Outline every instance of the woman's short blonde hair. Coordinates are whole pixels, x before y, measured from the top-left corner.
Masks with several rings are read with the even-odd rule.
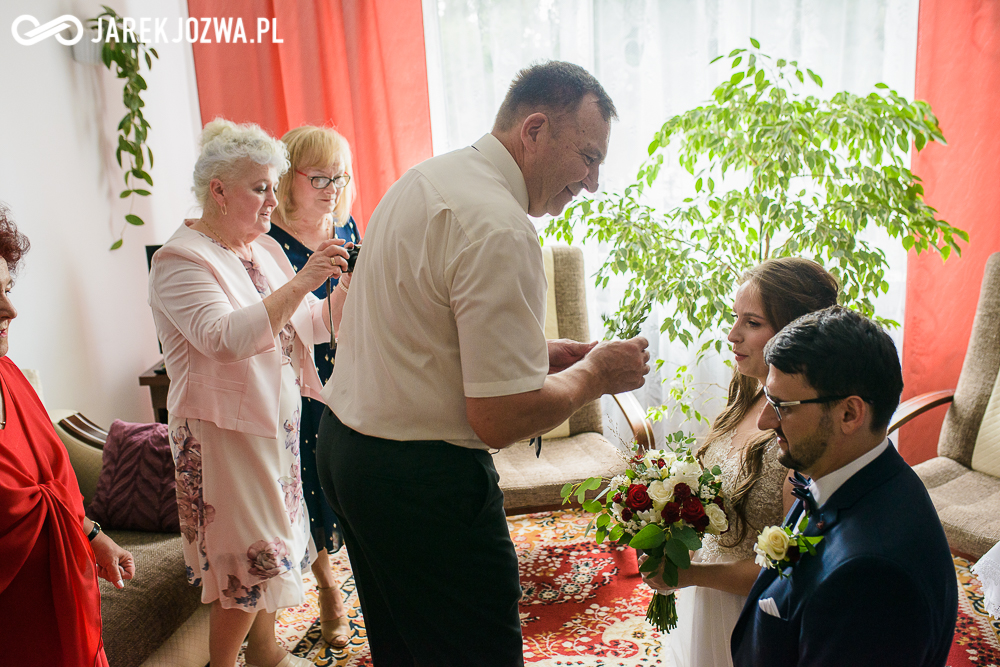
[[[279,177],[285,174],[289,166],[287,150],[282,142],[272,137],[255,124],[236,124],[222,118],[216,118],[205,126],[200,139],[201,151],[194,169],[194,193],[199,204],[204,208],[209,200],[209,186],[212,179],[230,176],[239,171],[243,160],[250,160],[261,165],[269,165],[275,167]]]
[[[348,221],[355,194],[355,185],[353,171],[351,149],[346,139],[333,128],[304,125],[287,132],[281,140],[287,148],[291,167],[280,179],[277,190],[279,201],[277,212],[281,219],[287,221],[294,215],[297,206],[292,195],[292,181],[296,171],[311,168],[324,169],[338,164],[351,179],[341,193],[334,211],[334,225],[344,226]]]

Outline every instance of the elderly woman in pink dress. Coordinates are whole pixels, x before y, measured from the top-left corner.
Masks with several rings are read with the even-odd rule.
[[[267,235],[279,177],[289,167],[285,147],[254,125],[237,125],[218,118],[204,128],[201,153],[194,170],[194,191],[203,211],[200,218],[186,221],[154,256],[150,274],[150,302],[171,383],[168,397],[169,427],[176,467],[178,503],[189,582],[203,587],[202,601],[211,604],[210,651],[212,667],[233,667],[246,637],[246,664],[258,667],[290,667],[311,664],[284,652],[274,638],[276,610],[304,602],[302,575],[316,556],[301,488],[299,430],[302,395],[317,397],[321,386],[312,358],[314,341],[327,340],[340,321],[345,292],[334,289],[331,298],[320,302],[310,293],[330,277],[336,277],[348,266],[342,240],[325,241],[296,274],[278,244]]]

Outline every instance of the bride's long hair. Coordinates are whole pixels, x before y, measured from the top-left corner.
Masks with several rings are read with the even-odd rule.
[[[785,257],[769,259],[744,273],[740,282],[750,284],[759,296],[764,316],[776,332],[802,315],[837,304],[839,287],[836,279],[816,262],[801,258]],[[751,526],[746,515],[750,492],[762,474],[765,453],[775,438],[774,430],[767,430],[753,436],[744,448],[733,494],[729,500],[737,519],[730,547],[740,543],[746,536],[749,529],[760,530],[763,526]],[[758,379],[741,374],[734,365],[726,406],[715,420],[703,446],[697,452],[699,461],[714,440],[735,429],[762,395],[764,389]]]

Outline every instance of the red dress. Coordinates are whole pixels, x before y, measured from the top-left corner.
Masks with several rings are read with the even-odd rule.
[[[68,455],[35,391],[17,367],[6,357],[0,359],[0,377],[7,425],[0,432],[0,654],[4,665],[25,666],[108,667],[101,636],[100,600],[94,555],[81,526],[84,516],[82,497]]]

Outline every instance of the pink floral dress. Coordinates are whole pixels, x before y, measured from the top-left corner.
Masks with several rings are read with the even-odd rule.
[[[274,612],[280,608],[299,605],[305,600],[302,574],[316,557],[302,492],[299,447],[300,394],[296,356],[292,351],[299,342],[289,325],[279,333],[282,357],[279,423],[283,425],[279,438],[271,439],[220,428],[210,421],[171,416],[169,426],[177,486],[178,507],[189,583],[203,586],[202,603],[220,601],[224,608]],[[264,275],[253,261],[242,260],[261,298],[272,292]]]

